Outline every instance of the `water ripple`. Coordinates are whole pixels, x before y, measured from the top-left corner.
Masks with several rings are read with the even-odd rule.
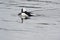
[[[16,21],[5,19],[1,19],[0,21],[7,22],[18,22],[16,19]]]
[[[21,7],[32,8],[41,8],[43,7],[39,7],[29,6],[19,6],[17,7]]]
[[[51,1],[39,1],[42,2],[49,3],[56,4],[60,4],[60,3],[55,2]]]
[[[0,28],[0,30],[9,31],[28,31],[29,33],[29,30],[22,30],[18,29],[20,30],[16,29],[10,29],[4,28]]]
[[[57,25],[53,23],[49,24],[51,23],[38,23],[36,24],[45,25]]]
[[[35,33],[33,32],[37,33],[38,32],[26,29],[10,29],[4,28],[0,28],[0,30],[6,31],[10,31],[19,32],[30,32]]]
[[[0,4],[3,4],[1,1]]]
[[[51,1],[45,1],[33,0],[28,0],[26,1],[31,1],[42,2],[49,3],[56,4],[60,4],[60,3]]]

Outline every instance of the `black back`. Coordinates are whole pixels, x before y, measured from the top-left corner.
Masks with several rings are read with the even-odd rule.
[[[24,11],[26,12],[23,12],[29,16],[33,16],[31,13],[31,12]]]
[[[29,16],[34,16],[30,13],[32,12],[26,12],[28,11],[23,12],[23,8],[22,7],[21,12],[20,14],[19,12],[18,16],[22,14],[21,13],[24,13],[28,15]]]

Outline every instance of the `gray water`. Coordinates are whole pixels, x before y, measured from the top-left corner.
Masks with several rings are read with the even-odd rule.
[[[0,0],[0,40],[60,40],[60,0]],[[20,9],[25,7],[27,10],[27,11],[31,11],[33,14],[34,15],[36,16],[29,18],[31,19],[25,20],[24,19],[24,23],[21,23],[21,21],[17,14],[20,13]]]

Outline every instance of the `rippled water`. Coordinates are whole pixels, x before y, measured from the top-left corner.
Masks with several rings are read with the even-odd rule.
[[[60,38],[60,1],[58,0],[48,0],[50,1],[42,0],[0,0],[0,40],[60,40],[59,36]],[[20,13],[20,9],[23,8],[24,6],[27,10],[28,11],[32,12],[32,13],[34,16],[27,20],[24,20],[24,23],[21,23],[21,21],[17,14]]]

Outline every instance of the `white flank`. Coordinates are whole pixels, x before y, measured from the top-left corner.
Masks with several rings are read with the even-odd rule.
[[[29,16],[24,13],[21,14],[21,15],[21,19],[22,17],[23,19]]]

